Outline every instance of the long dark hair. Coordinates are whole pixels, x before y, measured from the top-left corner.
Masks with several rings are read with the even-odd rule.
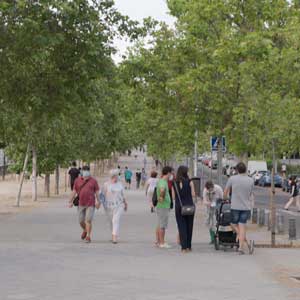
[[[185,180],[188,180],[189,179],[188,174],[188,169],[189,171],[188,167],[184,166],[180,166],[177,171],[176,180],[176,181],[181,182]]]

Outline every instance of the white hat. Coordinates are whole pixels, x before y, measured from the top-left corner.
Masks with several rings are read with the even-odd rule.
[[[120,170],[118,169],[114,169],[110,170],[110,176],[112,177],[119,176],[119,174]]]

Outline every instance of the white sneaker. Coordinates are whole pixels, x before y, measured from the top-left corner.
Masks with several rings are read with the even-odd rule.
[[[159,244],[159,248],[166,249],[168,249],[172,248],[169,244],[165,243],[160,245]]]

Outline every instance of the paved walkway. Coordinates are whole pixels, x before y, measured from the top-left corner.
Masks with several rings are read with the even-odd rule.
[[[82,242],[75,209],[66,209],[66,199],[55,200],[47,206],[30,212],[11,216],[3,216],[0,220],[0,300],[22,300],[95,300],[170,300],[197,300],[201,299],[212,300],[222,299],[239,300],[270,300],[299,299],[300,288],[297,282],[289,279],[290,275],[300,275],[299,262],[299,250],[276,250],[258,249],[254,256],[239,256],[233,252],[215,252],[213,248],[207,244],[208,236],[201,217],[197,217],[195,227],[193,253],[182,255],[176,245],[176,225],[173,213],[166,240],[174,247],[169,250],[158,249],[153,246],[154,238],[155,215],[150,213],[143,192],[134,190],[126,192],[129,204],[129,210],[122,218],[121,242],[115,246],[110,243],[110,231],[103,211],[97,212],[92,243],[88,245]],[[143,164],[140,156],[137,160],[125,158],[119,162],[123,165],[127,164],[133,167]]]

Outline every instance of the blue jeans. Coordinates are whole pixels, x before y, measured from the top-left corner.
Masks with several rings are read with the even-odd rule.
[[[231,223],[236,225],[239,224],[246,224],[248,219],[250,218],[251,212],[250,210],[236,210],[232,209],[231,212],[231,219],[232,217]]]

